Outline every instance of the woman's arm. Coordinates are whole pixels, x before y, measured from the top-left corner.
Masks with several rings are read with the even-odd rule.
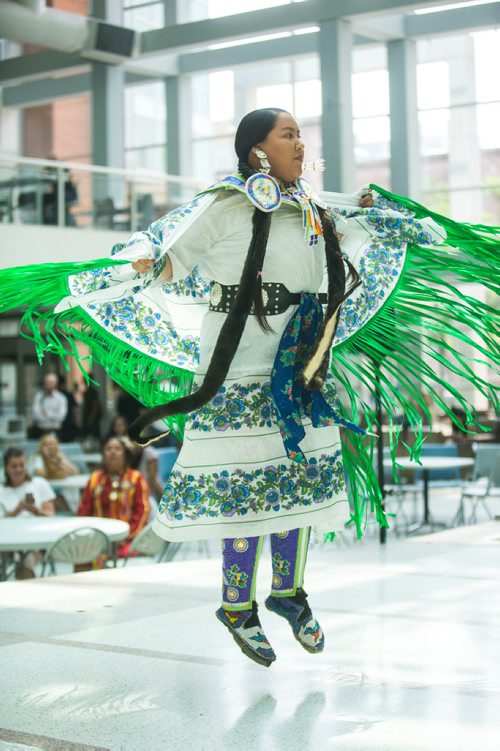
[[[79,474],[79,468],[70,461],[63,455],[61,455],[62,460],[61,465],[63,470],[67,476],[75,475]]]

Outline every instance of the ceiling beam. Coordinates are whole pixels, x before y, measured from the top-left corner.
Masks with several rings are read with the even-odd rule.
[[[72,54],[54,50],[48,50],[10,58],[0,61],[0,82],[11,82],[46,78],[48,74],[69,70],[76,68],[89,69],[89,62],[83,59],[78,54]]]
[[[405,35],[404,14],[398,15],[387,15],[383,17],[375,17],[359,19],[356,18],[352,19],[351,27],[354,34],[361,38],[362,36],[367,43],[375,41],[381,43],[404,39]]]
[[[437,13],[418,15],[412,14],[404,17],[405,36],[412,38],[425,37],[475,31],[500,26],[500,3],[494,2],[487,5],[454,9]]]
[[[318,52],[318,33],[294,35],[282,39],[268,40],[216,50],[205,50],[177,55],[177,70],[174,63],[175,55],[160,56],[160,51],[155,55],[144,59],[144,68],[139,57],[128,62],[127,82],[139,81],[141,75],[162,78],[167,75],[188,74],[214,69],[226,68],[241,64],[249,64],[264,60],[311,54]],[[45,92],[53,91],[55,97],[81,94],[85,77],[78,75],[69,76],[65,84],[62,79],[50,79],[51,74],[72,70],[75,74],[89,72],[89,62],[77,55],[51,50],[0,60],[0,83],[8,84],[4,87],[3,100],[7,106],[21,106],[45,99]],[[391,15],[363,18],[356,16],[352,24],[355,45],[377,43],[402,37],[401,26],[406,37],[416,39],[429,36],[462,33],[500,26],[500,3],[492,3],[488,5],[451,10],[433,14],[397,16]],[[274,10],[284,10],[288,13],[296,8],[313,7],[317,9],[324,0],[310,0],[306,2],[238,15],[239,18]],[[8,85],[17,82],[21,84],[36,80],[55,81],[39,92],[30,87]],[[371,4],[367,2],[362,2],[348,3],[352,11]],[[299,26],[315,25],[310,15],[306,24],[303,20]],[[174,34],[182,27],[194,24],[182,24],[173,28]],[[248,26],[244,25],[245,37],[250,36]],[[414,2],[406,4],[416,7]],[[271,33],[268,28],[261,31]],[[333,3],[327,3],[330,10]],[[134,79],[134,69],[138,75]],[[217,21],[226,19],[211,19]]]
[[[372,0],[307,0],[307,2],[296,3],[211,19],[169,26],[142,33],[140,37],[141,55],[154,54],[162,50],[185,49],[240,39],[253,35],[268,34],[275,32],[292,30],[328,20],[361,16],[371,16],[434,5],[430,0],[417,1],[413,0],[377,0],[375,8]]]
[[[247,64],[262,61],[299,55],[314,54],[318,49],[318,33],[309,34],[259,42],[216,50],[206,50],[194,53],[179,55],[179,73],[187,74],[216,69],[232,67],[236,64]]]
[[[37,81],[32,81],[2,88],[2,107],[17,107],[22,108],[35,106],[51,102],[57,99],[79,96],[90,92],[92,84],[90,71],[57,78],[48,78]],[[131,72],[125,72],[125,84],[130,85],[148,83],[157,78],[163,79],[163,76],[153,77]]]
[[[26,82],[13,86],[4,87],[2,93],[2,105],[6,107],[33,107],[57,99],[81,95],[89,92],[91,85],[90,72],[74,75]]]

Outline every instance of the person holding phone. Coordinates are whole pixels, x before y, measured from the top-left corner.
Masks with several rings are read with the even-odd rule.
[[[28,475],[26,457],[22,449],[14,447],[8,449],[4,456],[4,470],[5,478],[3,484],[0,488],[0,502],[5,509],[5,516],[10,517],[35,515],[36,516],[50,516],[54,514],[54,508],[55,492],[45,478],[37,477],[32,477]]]
[[[4,481],[0,488],[0,503],[5,510],[5,517],[50,516],[54,514],[55,493],[49,484],[44,478],[38,477],[31,478],[27,471],[26,457],[22,449],[13,447],[7,450],[4,456]],[[35,566],[40,559],[40,552],[34,551],[24,557],[16,569],[16,578],[22,579],[35,578]]]

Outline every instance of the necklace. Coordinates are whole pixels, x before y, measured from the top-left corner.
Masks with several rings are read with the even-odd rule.
[[[116,502],[119,497],[123,488],[123,484],[120,480],[120,475],[111,475],[111,491],[109,495],[109,500],[112,502]]]

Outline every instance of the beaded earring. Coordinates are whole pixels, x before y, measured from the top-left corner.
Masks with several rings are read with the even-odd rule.
[[[259,159],[261,167],[261,171],[263,174],[267,174],[270,172],[271,166],[267,158],[267,154],[260,149],[256,148],[254,152]]]
[[[317,160],[312,162],[305,162],[303,165],[303,171],[318,171],[322,172],[326,171],[325,161],[322,157]]]

